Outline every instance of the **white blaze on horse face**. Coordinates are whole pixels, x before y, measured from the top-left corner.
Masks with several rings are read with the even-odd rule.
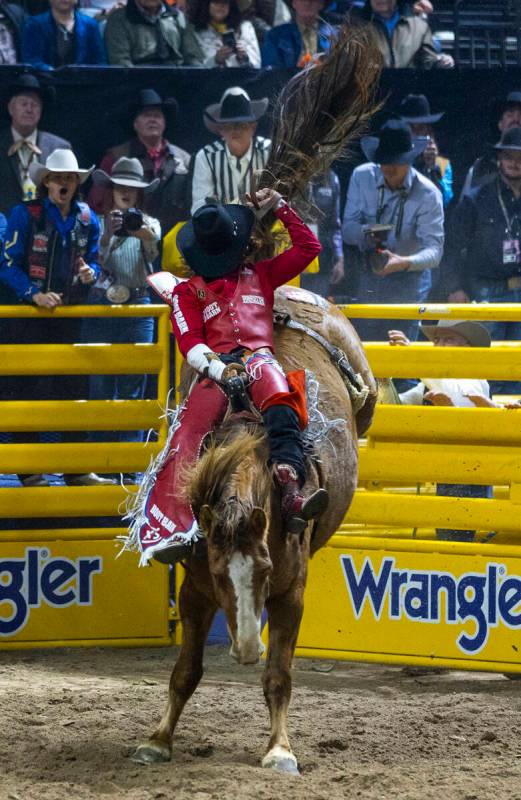
[[[232,554],[229,565],[229,576],[235,592],[236,600],[236,613],[237,625],[235,646],[233,650],[236,654],[240,663],[246,664],[251,663],[257,663],[264,648],[260,639],[260,628],[261,624],[260,617],[256,616],[253,588],[253,556],[245,556],[239,552]]]

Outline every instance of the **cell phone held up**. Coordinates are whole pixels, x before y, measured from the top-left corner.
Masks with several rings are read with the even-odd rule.
[[[235,52],[236,48],[236,39],[234,30],[227,30],[222,33],[222,37],[223,45],[229,48]]]
[[[381,251],[386,249],[388,236],[394,227],[393,225],[376,223],[365,225],[362,230],[366,238],[368,248],[365,253],[367,264],[371,271],[377,274],[381,272],[385,268],[388,258]]]

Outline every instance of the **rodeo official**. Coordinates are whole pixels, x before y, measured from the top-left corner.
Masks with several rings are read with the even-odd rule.
[[[276,257],[253,264],[245,260],[255,217],[249,197],[248,206],[207,204],[197,210],[188,224],[178,234],[178,246],[194,276],[176,287],[172,295],[172,325],[181,353],[201,377],[193,387],[178,419],[179,426],[173,434],[168,455],[146,500],[143,515],[146,520],[138,532],[143,564],[153,557],[171,563],[185,557],[199,537],[198,526],[188,501],[182,498],[183,471],[197,459],[204,439],[225,416],[229,398],[238,388],[247,389],[253,405],[261,412],[269,446],[269,464],[281,493],[282,521],[289,533],[302,533],[310,519],[317,518],[327,508],[328,494],[321,488],[306,498],[300,493],[306,477],[301,431],[307,423],[301,373],[286,375],[274,355],[273,308],[274,290],[302,272],[320,252],[320,242],[275,190],[263,189],[254,196],[261,213],[271,207],[290,235],[292,247]]]

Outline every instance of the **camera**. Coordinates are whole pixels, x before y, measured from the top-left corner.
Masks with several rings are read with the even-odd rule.
[[[114,232],[114,235],[120,237],[127,237],[140,230],[144,222],[144,215],[138,208],[128,208],[123,214],[120,228]]]
[[[381,251],[386,248],[388,235],[393,229],[394,225],[376,223],[376,224],[365,225],[362,230],[366,237],[366,241],[369,246],[368,250],[365,254],[368,267],[375,273],[381,272],[385,267],[387,263],[387,256],[383,255]]]
[[[228,30],[223,32],[222,37],[223,45],[228,47],[233,50],[237,49],[236,48],[236,41],[235,34],[234,30]]]

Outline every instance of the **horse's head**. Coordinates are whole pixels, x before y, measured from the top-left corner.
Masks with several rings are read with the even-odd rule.
[[[265,511],[257,506],[249,506],[238,498],[231,496],[219,507],[213,510],[206,504],[201,510],[199,521],[207,536],[209,566],[217,599],[226,614],[229,632],[232,640],[231,654],[242,664],[257,663],[264,650],[260,637],[262,612],[268,589],[268,583],[272,568],[266,540],[267,532],[267,517]]]
[[[217,601],[225,611],[232,643],[231,653],[241,664],[257,663],[264,649],[260,638],[261,616],[267,594],[272,567],[267,544],[268,520],[272,482],[266,463],[266,456],[263,437],[252,435],[242,429],[240,435],[208,449],[197,466],[190,485],[190,498],[200,526],[207,539],[209,568]]]

